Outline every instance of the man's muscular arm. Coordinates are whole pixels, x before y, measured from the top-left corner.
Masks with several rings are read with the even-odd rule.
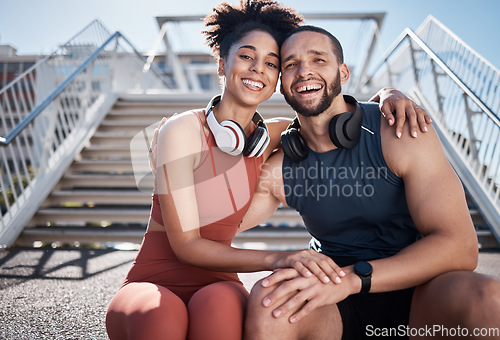
[[[458,270],[474,270],[477,264],[478,252],[477,240],[471,218],[468,210],[462,185],[458,177],[447,160],[436,132],[431,126],[429,132],[416,140],[405,136],[397,142],[387,127],[381,126],[383,152],[388,165],[404,182],[409,211],[418,230],[424,237],[401,251],[396,255],[386,259],[373,261],[374,271],[372,281],[372,292],[401,289],[421,284],[442,273]]]
[[[434,129],[429,127],[429,132],[416,139],[404,135],[400,140],[394,135],[391,127],[381,124],[383,154],[391,170],[404,180],[408,205],[413,220],[417,228],[424,237],[392,257],[371,261],[373,272],[371,288],[370,292],[381,292],[402,289],[419,285],[443,273],[458,270],[475,270],[478,253],[477,242],[472,222],[467,207],[461,183],[445,157],[440,142]],[[326,285],[316,280],[298,277],[290,270],[276,272],[263,281],[263,285],[276,288],[264,299],[269,307],[280,310],[279,315],[284,315],[304,304],[289,320],[298,321],[316,307],[341,301],[346,296],[359,292],[362,283],[350,266],[343,268],[346,274],[341,285]],[[273,305],[273,301],[279,300],[294,291],[298,292],[294,297],[280,306]]]

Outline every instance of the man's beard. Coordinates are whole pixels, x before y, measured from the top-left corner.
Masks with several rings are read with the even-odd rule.
[[[296,98],[293,97],[293,95],[289,94],[285,91],[283,92],[286,101],[292,108],[296,112],[304,116],[310,117],[319,115],[320,114],[329,108],[333,101],[333,99],[341,93],[340,73],[338,70],[337,76],[329,88],[325,88],[323,95],[319,103],[315,106],[307,106],[298,102]]]

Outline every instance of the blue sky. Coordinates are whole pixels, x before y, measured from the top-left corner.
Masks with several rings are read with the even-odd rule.
[[[153,46],[158,33],[158,28],[154,17],[158,15],[199,14],[205,15],[220,0],[82,0],[78,1],[68,0],[0,0],[0,44],[9,44],[17,48],[19,54],[29,54],[48,53],[54,50],[58,44],[65,42],[94,19],[99,19],[112,31],[121,31],[141,51],[150,50]],[[430,13],[480,54],[500,69],[500,0],[494,0],[345,0],[341,1],[333,0],[282,0],[283,3],[294,8],[301,13],[326,12],[387,12],[382,30],[380,52],[384,52],[406,27],[416,29]],[[237,0],[226,0],[232,4]]]

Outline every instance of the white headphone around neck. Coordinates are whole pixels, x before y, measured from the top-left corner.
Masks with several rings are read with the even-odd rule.
[[[243,128],[236,122],[232,120],[225,120],[218,124],[212,109],[221,99],[221,95],[217,95],[210,100],[205,110],[207,123],[213,135],[217,145],[220,150],[231,155],[238,155],[242,153],[244,156],[253,157],[260,157],[270,142],[269,133],[261,115],[256,111],[253,116],[252,120],[256,127],[250,136],[247,138]]]

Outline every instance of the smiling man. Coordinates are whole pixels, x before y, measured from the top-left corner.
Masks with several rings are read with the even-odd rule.
[[[436,132],[430,127],[429,132],[416,139],[409,136],[395,137],[389,125],[381,121],[376,104],[358,103],[354,98],[342,95],[341,86],[349,80],[349,70],[343,60],[342,47],[335,37],[323,29],[312,26],[301,26],[290,34],[281,47],[281,89],[287,101],[297,113],[297,119],[282,137],[282,150],[273,155],[264,165],[252,206],[242,225],[251,224],[252,217],[271,214],[280,202],[294,208],[301,214],[307,229],[313,237],[310,246],[313,250],[327,255],[342,267],[345,274],[340,284],[329,281],[322,282],[315,276],[300,275],[295,269],[283,269],[258,282],[252,290],[245,327],[247,339],[359,339],[382,335],[406,338],[419,329],[466,329],[470,336],[477,327],[497,327],[493,336],[499,336],[500,314],[500,282],[473,272],[477,264],[478,245],[461,183],[445,157]],[[444,333],[428,332],[424,336],[447,337]]]

